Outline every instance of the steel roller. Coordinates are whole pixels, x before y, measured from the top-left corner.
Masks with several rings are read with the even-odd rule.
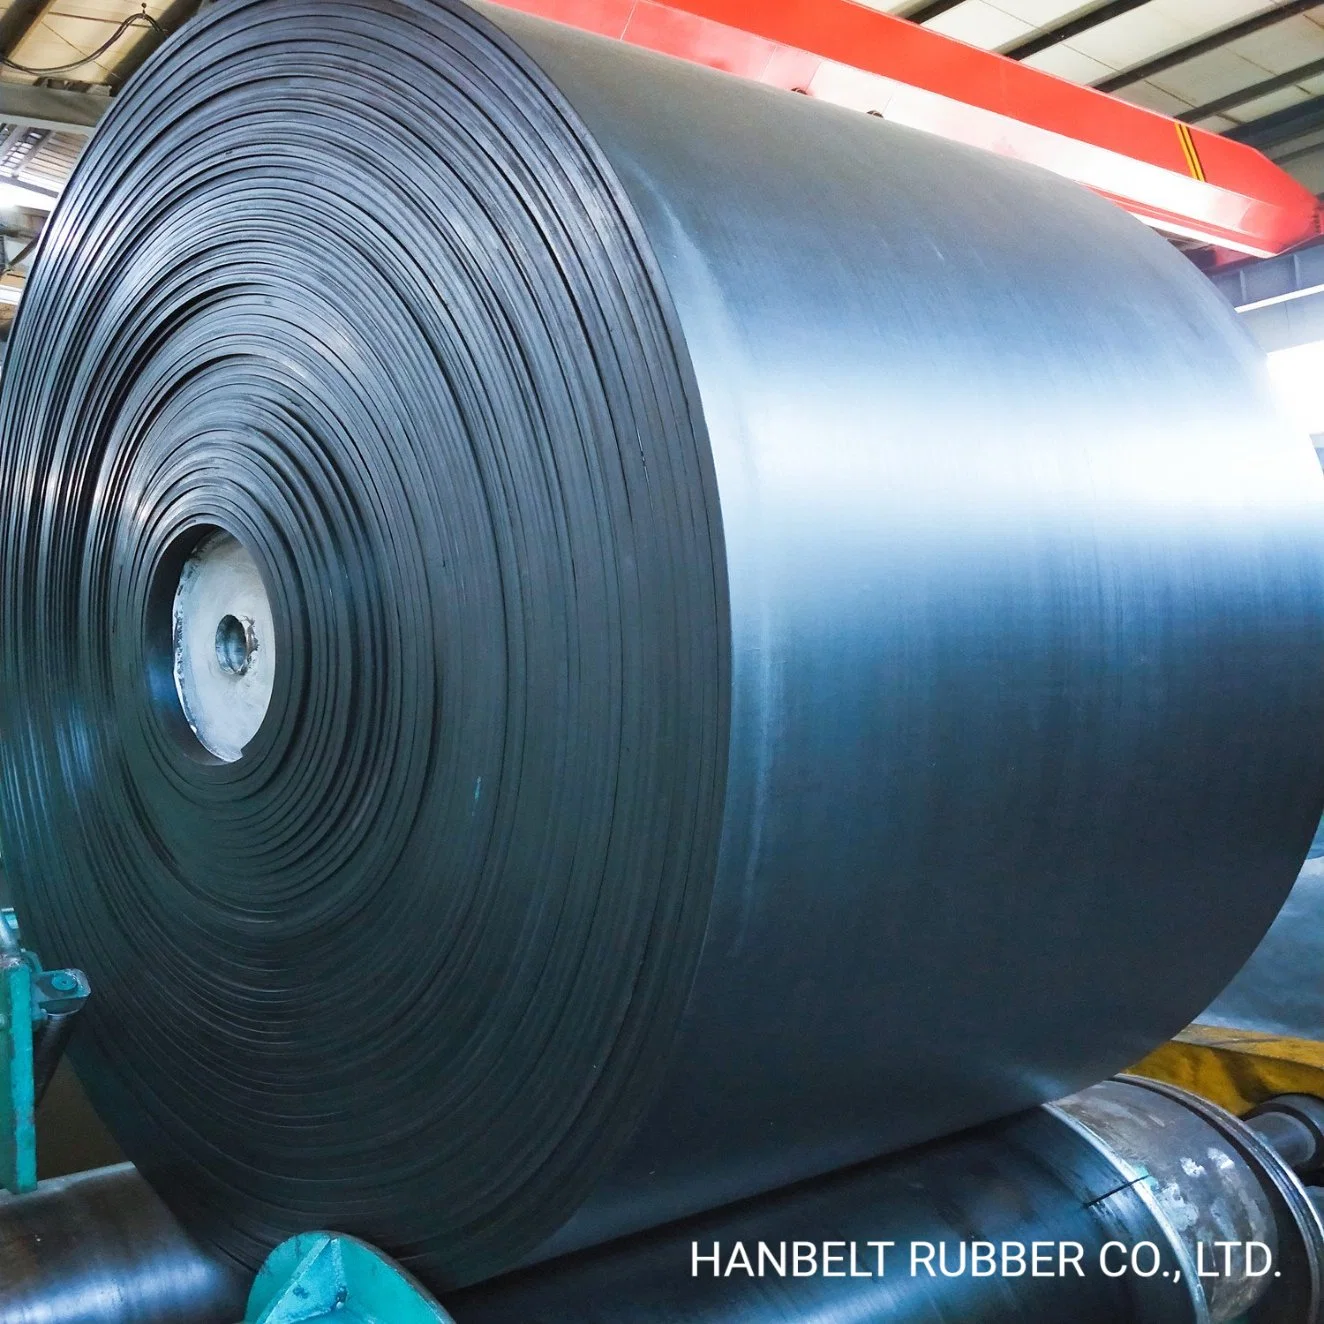
[[[327,1225],[383,1246],[439,1290],[814,1176],[1060,1097],[1127,1065],[1205,1006],[1261,937],[1300,865],[1323,801],[1324,483],[1309,443],[1276,417],[1259,357],[1194,267],[1111,205],[1033,169],[514,14],[439,0],[221,0],[155,56],[109,111],[54,215],[11,338],[5,375],[0,614],[3,837],[22,924],[47,962],[78,963],[96,990],[72,1051],[89,1092],[130,1156],[195,1234],[251,1266],[285,1233]]]
[[[238,1266],[202,1249],[187,1236],[156,1194],[127,1163],[45,1182],[35,1193],[0,1200],[0,1320],[5,1324],[232,1324],[242,1316],[247,1284]]]
[[[1148,1081],[1117,1078],[1028,1113],[455,1293],[445,1301],[457,1324],[608,1324],[621,1320],[697,1324],[1012,1324],[1314,1324],[1324,1316],[1324,1224],[1282,1155],[1230,1115],[1183,1091]]]
[[[443,1307],[361,1242],[309,1232],[276,1249],[248,1293],[244,1321],[364,1319],[389,1324],[618,1324],[685,1320],[689,1324],[843,1324],[884,1318],[898,1324],[1314,1324],[1324,1316],[1324,1224],[1293,1170],[1317,1171],[1320,1135],[1304,1149],[1290,1133],[1291,1114],[1271,1104],[1249,1126],[1183,1090],[1135,1079],[1117,1079],[1017,1117],[450,1294]],[[239,1319],[242,1280],[232,1263],[192,1241],[130,1164],[46,1184],[36,1193],[0,1204],[0,1324],[230,1324]],[[327,1278],[314,1269],[319,1249],[338,1265]]]

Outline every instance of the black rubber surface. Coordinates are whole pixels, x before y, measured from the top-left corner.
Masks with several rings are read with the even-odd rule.
[[[446,1287],[808,1177],[1057,1097],[1126,1065],[1191,1018],[1246,957],[1291,885],[1324,800],[1324,483],[1310,447],[1271,414],[1261,363],[1211,288],[1165,243],[1108,205],[1050,177],[894,127],[499,12],[434,0],[223,0],[152,60],[107,116],[54,217],[12,337],[0,408],[4,508],[0,618],[4,842],[23,924],[47,961],[83,965],[97,990],[75,1053],[81,1076],[124,1147],[192,1228],[251,1264],[284,1233],[319,1225],[359,1233]],[[274,602],[279,669],[268,719],[237,763],[212,761],[183,722],[173,684],[169,602],[184,557],[217,526],[250,548]]]

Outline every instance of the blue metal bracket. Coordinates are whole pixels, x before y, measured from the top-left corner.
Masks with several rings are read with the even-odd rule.
[[[335,1324],[453,1324],[452,1317],[399,1265],[359,1239],[338,1234],[308,1233],[289,1239],[274,1250],[260,1270],[249,1297],[244,1324],[315,1324],[319,1321],[331,1321]]]
[[[0,1186],[14,1194],[24,1194],[37,1188],[36,1107],[59,1059],[76,1015],[91,993],[84,973],[75,969],[44,970],[36,954],[22,947],[17,920],[13,909],[0,909]]]

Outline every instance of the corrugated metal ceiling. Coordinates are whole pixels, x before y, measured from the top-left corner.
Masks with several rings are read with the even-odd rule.
[[[1324,192],[1324,5],[1285,0],[1097,0],[1083,4],[1067,0],[863,0],[965,42],[1024,60],[1027,64],[1075,82],[1101,87],[1124,99],[1254,143],[1317,192]]]

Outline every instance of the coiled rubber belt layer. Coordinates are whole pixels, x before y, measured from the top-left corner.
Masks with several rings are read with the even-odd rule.
[[[442,1289],[896,1149],[1058,1096],[1130,1063],[1205,1005],[1253,948],[1294,878],[1324,798],[1324,486],[1309,444],[1274,416],[1258,358],[1210,287],[1166,244],[1105,203],[1027,167],[502,11],[437,0],[222,0],[158,53],[110,110],[54,215],[11,339],[4,381],[0,617],[4,840],[25,933],[50,963],[82,965],[96,990],[73,1054],[92,1097],[130,1155],[194,1231],[251,1266],[284,1233],[321,1226],[362,1234]]]

